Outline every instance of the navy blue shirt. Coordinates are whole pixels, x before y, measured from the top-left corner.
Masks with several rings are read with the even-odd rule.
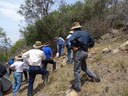
[[[79,30],[79,31],[74,32],[71,37],[70,39],[71,43],[71,47],[75,47],[73,46],[78,47],[80,47],[83,51],[87,51],[88,50],[88,46],[90,42],[94,42],[94,40],[93,40],[88,32]]]
[[[46,55],[46,59],[50,59],[51,55],[53,54],[52,49],[48,46],[44,46],[42,49],[42,50],[45,54]]]

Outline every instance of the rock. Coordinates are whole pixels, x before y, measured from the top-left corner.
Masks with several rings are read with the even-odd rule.
[[[118,48],[113,50],[113,54],[119,53],[120,51]]]
[[[102,54],[106,54],[111,52],[112,50],[110,46],[107,47],[102,50]]]
[[[77,92],[73,90],[69,89],[71,90],[67,90],[66,93],[66,95],[64,96],[78,96]]]
[[[127,41],[121,45],[119,49],[123,51],[124,51],[128,52],[128,41]]]

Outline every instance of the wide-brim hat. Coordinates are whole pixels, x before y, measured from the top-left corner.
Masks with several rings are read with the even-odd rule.
[[[78,23],[80,22],[74,22],[72,28],[71,26],[71,30],[83,27]]]
[[[68,32],[71,34],[74,32],[72,31]]]
[[[17,55],[19,56],[15,56],[15,60],[22,60],[23,58],[22,59],[22,54]]]
[[[35,48],[41,48],[43,46],[41,42],[42,41],[36,41],[36,43],[32,46]]]
[[[46,42],[42,45],[45,46],[49,46],[49,44],[50,43]]]

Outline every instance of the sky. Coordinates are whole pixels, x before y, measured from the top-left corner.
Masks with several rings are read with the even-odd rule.
[[[10,38],[11,42],[11,44],[13,44],[22,37],[21,36],[21,35],[19,31],[20,27],[19,25],[25,24],[23,23],[24,21],[24,17],[17,13],[17,12],[19,9],[20,5],[24,3],[25,0],[0,0],[0,27],[2,27],[6,33],[8,38]],[[76,2],[77,1],[84,1],[82,0],[65,0],[67,4],[71,4]],[[54,8],[53,6],[53,9],[57,7],[57,6],[56,4]]]

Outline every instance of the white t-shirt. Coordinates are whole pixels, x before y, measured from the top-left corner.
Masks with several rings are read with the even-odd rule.
[[[39,49],[32,49],[28,51],[23,54],[22,57],[23,59],[28,58],[29,58],[29,65],[34,66],[41,66],[42,60],[45,60],[46,58],[45,54],[44,53],[44,52]]]
[[[23,71],[25,64],[24,62],[20,61],[16,61],[9,67],[14,67],[16,72],[23,72]]]
[[[73,35],[70,34],[65,38],[68,39]]]

